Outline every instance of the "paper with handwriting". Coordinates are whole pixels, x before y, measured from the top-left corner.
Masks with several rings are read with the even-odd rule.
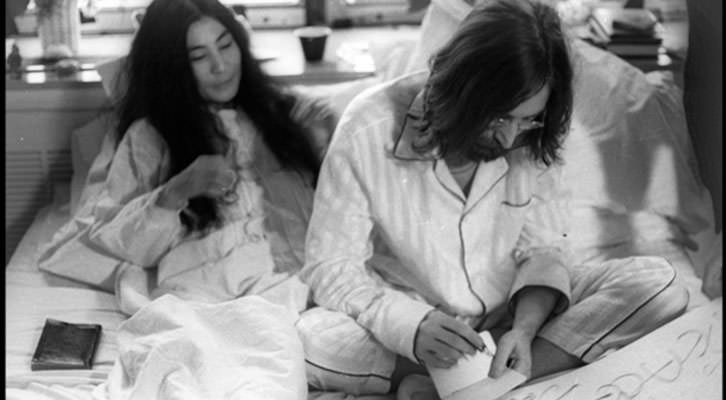
[[[551,379],[517,389],[499,398],[499,400],[656,400],[667,399],[690,400],[723,400],[722,298],[720,297],[708,304],[693,310],[601,360]]]

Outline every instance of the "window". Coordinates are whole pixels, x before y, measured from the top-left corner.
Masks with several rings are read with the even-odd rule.
[[[152,0],[80,0],[78,3],[79,9],[102,9],[135,8],[146,7]],[[230,5],[261,6],[284,6],[297,5],[301,4],[303,0],[221,0],[222,3]],[[27,9],[32,11],[36,8],[34,0],[30,0]]]
[[[301,4],[302,0],[221,0],[222,3],[230,5],[261,6],[271,6],[294,5]],[[98,8],[114,8],[131,7],[129,8],[145,7],[152,1],[150,0],[89,0],[96,3]]]
[[[253,28],[292,28],[310,24],[323,24],[335,27],[393,24],[420,24],[425,7],[431,0],[219,0],[232,8],[238,13],[244,12]],[[81,18],[81,33],[86,34],[127,33],[133,32],[137,26],[134,15],[146,8],[153,0],[77,0]],[[37,28],[35,0],[30,0],[26,12],[15,19],[19,34],[34,34]]]

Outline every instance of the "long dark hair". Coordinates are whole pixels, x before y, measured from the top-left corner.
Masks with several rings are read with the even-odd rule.
[[[547,165],[558,160],[563,138],[569,128],[572,106],[572,69],[568,53],[568,46],[555,10],[539,2],[526,0],[492,0],[474,8],[464,20],[455,34],[430,60],[431,71],[424,93],[424,116],[421,129],[431,135],[431,139],[423,144],[421,150],[439,149],[441,157],[448,154],[463,154],[475,144],[481,132],[496,118],[502,116],[539,91],[546,84],[550,85],[550,94],[546,105],[545,124],[536,134],[522,135],[523,145],[529,148],[534,158]]]
[[[145,118],[158,131],[168,145],[171,161],[171,177],[189,166],[199,155],[220,153],[216,142],[229,146],[227,137],[220,131],[215,116],[199,93],[190,63],[186,43],[189,26],[206,15],[218,21],[230,32],[241,52],[241,78],[238,91],[231,103],[244,110],[258,128],[266,144],[285,167],[310,172],[317,177],[319,163],[303,126],[291,118],[290,114],[296,99],[263,72],[251,54],[248,34],[236,19],[233,12],[216,0],[154,0],[147,8],[138,31],[133,41],[125,66],[126,81],[118,107],[119,119],[117,131],[120,138],[135,120]],[[198,197],[190,200],[188,208],[196,218],[190,218],[182,214],[182,221],[188,229],[201,230],[221,223],[216,201],[207,197]]]

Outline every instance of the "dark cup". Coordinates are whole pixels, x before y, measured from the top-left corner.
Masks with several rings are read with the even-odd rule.
[[[323,26],[310,26],[308,27],[298,28],[293,33],[299,38],[303,51],[305,59],[312,62],[321,61],[323,58],[326,41],[331,32],[330,28]]]

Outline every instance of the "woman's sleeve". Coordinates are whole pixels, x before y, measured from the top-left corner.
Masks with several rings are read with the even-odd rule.
[[[163,208],[156,205],[158,197],[168,179],[169,159],[167,148],[162,139],[151,126],[144,122],[137,122],[129,130],[119,145],[111,164],[105,184],[95,201],[92,214],[93,221],[88,230],[88,240],[120,258],[143,267],[155,266],[163,255],[181,238],[183,231],[179,215],[182,210],[172,210]]]

